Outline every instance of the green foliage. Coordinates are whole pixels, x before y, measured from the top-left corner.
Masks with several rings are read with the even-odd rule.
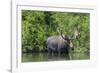
[[[90,18],[90,14],[88,13],[80,13],[64,12],[56,12],[40,11],[36,11],[26,10],[22,10],[22,50],[23,52],[36,51],[46,51],[47,49],[46,43],[46,39],[50,36],[56,35],[60,35],[59,30],[62,30],[64,34],[73,35],[74,33],[75,28],[79,27],[80,28],[80,32],[81,34],[80,38],[73,41],[75,49],[74,51],[77,52],[89,52],[90,46],[90,20],[89,22]]]

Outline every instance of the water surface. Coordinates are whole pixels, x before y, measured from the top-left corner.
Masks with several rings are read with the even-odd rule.
[[[89,59],[89,54],[85,53],[74,53],[70,56],[72,57],[70,59],[69,55],[65,55],[65,54],[58,56],[60,55],[57,55],[49,56],[48,53],[23,53],[22,56],[22,62],[36,62],[49,61],[57,61],[70,60],[84,60]]]

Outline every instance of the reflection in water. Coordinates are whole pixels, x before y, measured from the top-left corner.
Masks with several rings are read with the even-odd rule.
[[[56,55],[50,56],[49,57],[48,53],[23,53],[22,56],[22,62],[33,62],[46,61],[57,61],[70,60],[82,60],[89,59],[89,54],[83,53],[74,53],[70,56],[72,56],[72,59],[70,59],[69,55],[64,55],[66,54],[60,55],[61,56],[54,54]]]
[[[64,54],[62,55],[52,55],[54,56],[50,55],[48,57],[48,61],[52,61],[65,60],[69,60],[69,56]]]

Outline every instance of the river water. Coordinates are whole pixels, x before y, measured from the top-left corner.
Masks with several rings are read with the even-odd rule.
[[[70,60],[85,60],[90,59],[90,55],[86,53],[74,53],[70,56],[72,57],[70,59],[69,55],[63,55],[57,56],[59,55],[48,56],[48,53],[23,53],[22,56],[22,62],[37,62],[50,61],[57,61]]]

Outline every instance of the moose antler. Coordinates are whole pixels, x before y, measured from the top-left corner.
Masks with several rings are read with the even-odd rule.
[[[62,29],[61,32],[61,37],[65,40],[66,40],[63,34],[62,33]]]
[[[62,30],[58,28],[57,32],[61,35],[61,36],[65,41],[65,38],[62,33]]]
[[[74,38],[77,39],[80,35],[79,29],[77,28],[74,33]]]

